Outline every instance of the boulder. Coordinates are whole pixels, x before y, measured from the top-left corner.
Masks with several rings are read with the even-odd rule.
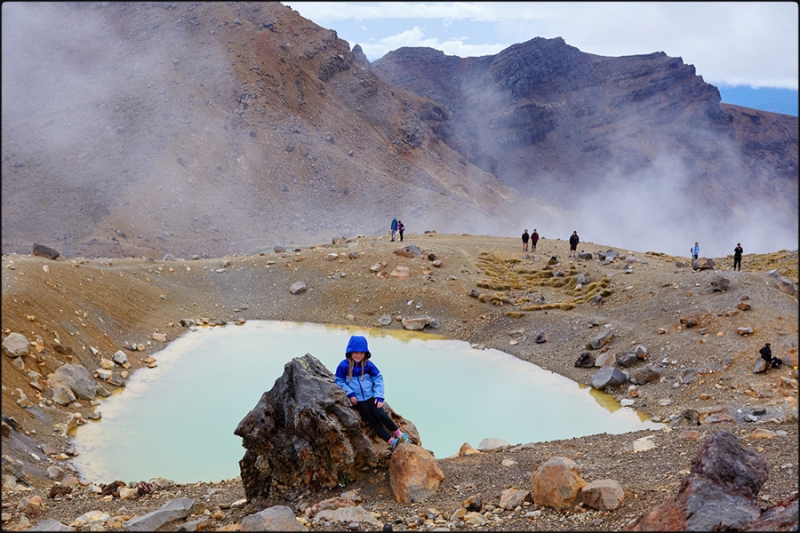
[[[614,336],[614,330],[609,329],[605,332],[597,336],[588,342],[587,349],[595,350],[601,348],[612,340]]]
[[[33,243],[32,255],[41,256],[47,257],[51,259],[56,259],[60,254],[59,252],[51,248],[44,245]]]
[[[678,493],[639,518],[625,530],[640,531],[710,531],[741,530],[762,516],[757,496],[761,487],[767,479],[769,467],[765,459],[757,453],[741,447],[736,436],[726,431],[719,431],[709,437],[693,460],[690,474],[682,480]]]
[[[783,277],[779,277],[779,289],[783,292],[790,295],[794,295],[796,291],[795,290],[794,282],[789,278]]]
[[[242,438],[245,455],[239,462],[242,482],[248,501],[266,503],[269,498],[296,492],[330,489],[356,480],[364,468],[389,468],[390,448],[363,420],[347,399],[344,391],[334,383],[334,376],[322,363],[310,354],[287,362],[282,376],[276,380],[272,389],[264,393],[254,408],[240,422],[233,433]],[[384,409],[399,427],[416,444],[420,444],[418,431],[413,424],[393,411],[388,404],[384,404]]]
[[[589,352],[582,352],[579,357],[574,364],[575,367],[584,368],[591,368],[595,366],[595,359],[594,355]]]
[[[767,371],[769,367],[769,364],[763,359],[759,357],[760,358],[757,358],[754,366],[753,373],[762,373]]]
[[[798,531],[798,494],[796,492],[788,498],[779,502],[773,506],[765,510],[758,519],[747,527],[746,531]]]
[[[617,357],[617,364],[622,367],[626,368],[632,366],[640,361],[635,352],[631,351],[628,351],[621,354]]]
[[[424,327],[429,325],[431,321],[430,317],[423,316],[421,317],[415,317],[403,318],[402,323],[403,327],[408,330],[422,330]]]
[[[723,276],[719,276],[711,281],[712,288],[712,292],[719,292],[728,291],[730,288],[730,279]]]
[[[23,334],[14,332],[15,333],[10,333],[2,343],[2,347],[9,357],[18,357],[26,355],[29,353],[29,341]]]
[[[502,490],[500,501],[498,506],[507,510],[513,510],[517,507],[522,505],[525,501],[530,501],[530,493],[531,492],[514,487]]]
[[[591,380],[591,384],[595,389],[602,390],[607,387],[621,385],[627,381],[628,377],[624,372],[614,367],[603,367],[595,373]]]
[[[641,384],[645,384],[651,382],[659,380],[662,374],[662,370],[655,366],[649,364],[633,373],[633,377],[637,383]]]
[[[578,258],[584,260],[590,260],[593,258],[592,253],[588,252],[581,252],[578,254]]]
[[[59,383],[72,390],[77,398],[87,400],[91,400],[96,397],[97,387],[93,377],[85,367],[79,364],[65,364],[60,367],[53,373],[48,375],[47,383],[51,387],[55,388]]]
[[[691,265],[692,270],[699,270],[714,269],[714,263],[712,259],[708,258],[700,257],[700,258],[692,260]]]
[[[189,516],[193,507],[195,500],[188,498],[177,498],[168,502],[158,509],[139,517],[132,518],[124,523],[126,530],[131,531],[155,531],[163,525]]]
[[[290,293],[294,295],[295,294],[300,294],[304,292],[306,292],[307,288],[306,284],[301,281],[297,281],[299,282],[296,282],[290,286]]]
[[[419,257],[423,255],[422,251],[415,245],[407,245],[394,251],[393,253],[400,256],[413,258],[415,257]]]
[[[581,489],[587,483],[580,475],[579,469],[576,463],[570,459],[562,457],[553,457],[537,468],[532,475],[532,491],[533,499],[536,504],[551,507],[557,510],[562,510],[572,508]]]
[[[510,443],[502,439],[496,438],[485,438],[479,443],[478,447],[478,451],[486,451],[498,449],[506,449],[512,446]]]
[[[606,251],[597,251],[598,257],[601,261],[611,260],[612,261],[621,254],[613,250],[610,249]]]
[[[609,351],[604,353],[599,354],[595,359],[594,364],[595,367],[599,367],[614,366],[616,362],[616,355],[613,351]]]
[[[280,505],[267,508],[259,512],[247,516],[242,519],[240,531],[308,531],[308,529],[298,521],[290,507]]]
[[[58,532],[60,531],[65,532],[73,532],[77,530],[70,526],[64,524],[58,520],[52,519],[46,519],[36,524],[35,527],[29,529],[41,532],[51,532],[49,531]]]
[[[392,454],[389,470],[390,485],[398,502],[407,503],[419,502],[425,500],[437,492],[440,483],[444,478],[444,474],[438,466],[433,455],[423,448],[408,442],[403,442],[396,448]]]
[[[620,507],[624,499],[624,492],[617,481],[610,479],[601,479],[589,483],[581,488],[581,499],[587,507],[602,511],[607,511],[614,510]]]

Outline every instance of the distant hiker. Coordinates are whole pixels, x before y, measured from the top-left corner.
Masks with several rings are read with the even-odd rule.
[[[768,366],[767,368],[780,368],[783,364],[782,359],[772,356],[771,348],[770,347],[770,343],[766,343],[759,351],[761,358],[767,362]]]
[[[527,251],[528,249],[528,244],[530,237],[530,236],[527,229],[525,229],[522,235],[522,243],[523,251]]]
[[[577,255],[576,249],[580,241],[579,237],[576,231],[574,231],[572,235],[571,235],[569,239],[570,249],[569,256],[573,256],[573,254]]]
[[[531,247],[531,251],[535,251],[536,250],[536,246],[539,239],[539,234],[538,234],[536,229],[534,229],[532,234],[531,235],[530,239]]]
[[[398,221],[398,231],[401,243],[403,241],[404,225],[402,222],[403,221]]]
[[[373,430],[394,449],[401,442],[409,440],[407,434],[401,432],[399,428],[384,410],[384,379],[377,367],[369,360],[371,356],[366,338],[362,336],[351,336],[346,349],[346,358],[337,366],[335,374],[335,383],[345,391],[350,402]]]
[[[696,242],[694,246],[690,250],[690,251],[692,255],[692,259],[694,260],[698,259],[699,255],[699,251],[700,251],[698,242]]]
[[[734,250],[734,260],[733,271],[737,270],[737,265],[739,272],[741,269],[741,262],[743,251],[743,247],[742,249],[741,243],[737,243],[737,245]]]
[[[393,219],[391,223],[391,241],[395,241],[395,234],[398,229],[398,222],[397,218],[393,218]]]

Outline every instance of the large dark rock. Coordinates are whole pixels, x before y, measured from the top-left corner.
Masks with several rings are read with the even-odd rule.
[[[34,243],[32,251],[32,255],[41,256],[47,257],[51,259],[56,259],[60,254],[59,252],[49,247],[40,244]]]
[[[334,383],[334,376],[322,363],[310,354],[287,362],[282,376],[276,380],[272,389],[264,393],[256,406],[239,423],[234,433],[242,438],[245,455],[239,462],[242,480],[248,501],[265,504],[267,499],[310,490],[330,489],[356,480],[360,471],[370,468],[388,468],[391,456],[387,443],[379,438],[352,407],[343,390]],[[421,444],[416,427],[384,404],[384,408],[414,443]]]
[[[711,531],[742,530],[761,516],[757,495],[761,487],[768,479],[768,465],[765,459],[757,453],[740,447],[736,436],[726,431],[719,431],[708,438],[704,445],[693,460],[690,474],[682,480],[678,494],[639,518],[627,531]]]

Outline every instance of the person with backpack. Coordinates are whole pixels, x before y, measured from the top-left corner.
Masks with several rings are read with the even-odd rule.
[[[371,355],[366,337],[354,335],[350,337],[346,350],[346,358],[336,367],[334,382],[344,390],[350,403],[367,423],[381,438],[387,442],[393,451],[399,443],[409,441],[408,435],[402,432],[383,408],[384,402],[384,381],[383,376],[375,364],[370,361]]]
[[[400,239],[399,239],[401,243],[403,240],[404,226],[403,222],[398,220],[398,231]]]
[[[699,244],[697,241],[694,246],[690,250],[690,251],[692,255],[692,260],[697,260],[699,256]]]
[[[527,251],[528,249],[528,242],[530,237],[527,229],[525,229],[522,235],[522,243],[523,251]]]
[[[536,229],[534,229],[532,234],[531,235],[530,239],[531,247],[531,251],[535,251],[536,250],[536,246],[539,239],[539,235]]]
[[[782,359],[773,356],[770,347],[770,343],[766,343],[759,351],[761,358],[767,362],[767,368],[780,368],[783,364]]]

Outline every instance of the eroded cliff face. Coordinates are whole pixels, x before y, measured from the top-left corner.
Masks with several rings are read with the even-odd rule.
[[[426,118],[443,140],[474,164],[498,177],[503,183],[550,202],[570,202],[589,189],[615,183],[619,177],[635,178],[648,170],[670,171],[689,198],[713,199],[696,205],[725,215],[735,203],[774,194],[795,199],[781,204],[787,219],[797,216],[797,118],[721,104],[718,90],[698,76],[694,67],[660,52],[645,55],[611,58],[582,52],[559,39],[536,38],[491,56],[462,59],[424,48],[401,48],[372,63],[371,69],[389,83],[405,87],[440,104],[438,114]]]

